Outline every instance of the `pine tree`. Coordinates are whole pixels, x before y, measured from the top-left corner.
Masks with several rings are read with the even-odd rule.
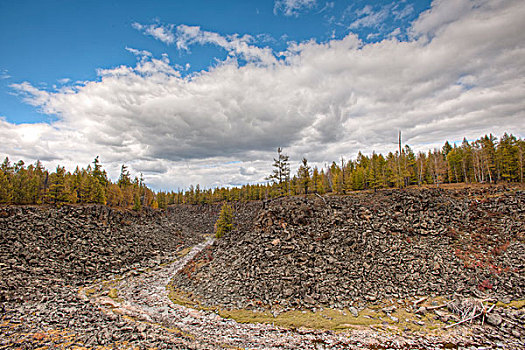
[[[302,165],[299,167],[298,171],[298,175],[299,183],[302,188],[306,197],[308,195],[308,191],[311,181],[311,169],[309,165],[308,164],[307,159],[303,157],[302,161]]]
[[[222,207],[217,221],[215,225],[216,233],[216,238],[220,238],[224,235],[232,231],[233,227],[233,210],[229,204],[225,202]]]
[[[133,208],[131,208],[135,211],[139,211],[143,208],[142,207],[140,199],[140,196],[138,192],[136,191],[135,190],[134,197],[133,196],[134,200]]]
[[[487,174],[489,182],[492,183],[497,181],[496,166],[496,145],[497,139],[491,134],[488,136],[486,135],[480,139],[478,141],[481,147],[481,162],[483,167]]]
[[[273,180],[273,182],[278,184],[279,190],[279,195],[285,195],[288,191],[288,183],[290,180],[290,173],[289,156],[282,153],[282,149],[280,147],[277,149],[278,155],[277,159],[274,158],[273,168],[274,167],[272,174],[267,177],[267,180]]]
[[[0,166],[0,203],[11,203],[13,200],[13,184],[12,186],[13,169],[11,165],[8,157],[7,156]]]
[[[517,181],[519,179],[518,168],[519,164],[518,159],[519,158],[518,153],[517,139],[512,135],[508,135],[506,132],[500,139],[496,152],[496,157],[500,175],[502,180],[509,182],[513,181]]]
[[[105,170],[102,170],[102,166],[100,164],[99,160],[99,156],[98,156],[94,159],[93,164],[92,176],[93,176],[98,180],[101,186],[105,189],[109,181],[107,177],[107,174]]]
[[[116,184],[111,183],[108,187],[107,194],[107,205],[114,206],[121,206],[123,199],[123,195],[121,190],[119,186]]]
[[[463,180],[461,171],[462,167],[462,154],[461,150],[455,147],[450,151],[449,151],[447,155],[447,159],[449,174],[449,179],[451,183],[453,179],[457,183]]]
[[[519,173],[519,180],[522,184],[524,181],[524,176],[525,156],[525,141],[520,138],[517,142],[518,155]]]
[[[30,178],[27,170],[23,161],[21,160],[14,165],[14,176],[12,177],[13,195],[13,202],[17,204],[30,204],[32,201],[32,196],[30,192]]]
[[[63,167],[57,166],[56,171],[50,175],[50,183],[49,190],[47,194],[47,201],[54,204],[58,204],[63,203],[68,201],[68,194],[66,190],[65,177],[65,168]]]
[[[131,179],[129,171],[128,171],[126,166],[123,164],[121,167],[121,171],[120,176],[118,182],[119,187],[124,188],[125,188],[130,185],[131,185]]]
[[[323,183],[323,174],[319,172],[318,168],[314,167],[312,178],[313,186],[315,192],[319,194],[323,194],[325,193]]]
[[[5,174],[3,170],[0,170],[0,203],[11,203],[13,198],[13,195],[12,186],[8,177],[6,173]]]

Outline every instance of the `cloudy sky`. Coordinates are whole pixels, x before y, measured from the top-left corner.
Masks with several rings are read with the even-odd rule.
[[[259,1],[242,0],[236,1],[47,1],[9,0],[0,3],[0,156],[31,163],[40,158],[48,169],[60,164],[72,171],[77,164],[85,167],[97,155],[113,180],[124,162],[135,175],[142,171],[148,185],[156,189],[182,189],[197,182],[206,187],[262,182],[270,172],[277,146],[283,147],[295,166],[303,156],[320,167],[341,157],[354,158],[359,150],[367,153],[394,150],[399,129],[405,142],[417,150],[427,150],[450,140],[475,139],[486,133],[525,135],[525,2],[521,0],[350,1],[291,0]]]

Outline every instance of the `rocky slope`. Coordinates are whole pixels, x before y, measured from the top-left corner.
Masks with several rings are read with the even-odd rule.
[[[168,346],[172,348],[187,348],[178,345],[177,336],[170,337],[158,327],[130,323],[118,315],[101,313],[99,306],[90,303],[78,297],[79,287],[87,285],[96,279],[106,280],[112,276],[157,265],[174,258],[181,249],[192,246],[203,239],[202,234],[211,234],[220,208],[216,206],[179,206],[170,208],[166,211],[149,211],[137,212],[116,210],[103,206],[64,206],[60,208],[37,206],[9,206],[0,208],[0,331],[0,348],[20,347],[27,348],[47,347],[96,346],[104,345],[120,348]]]
[[[184,246],[192,245],[201,238],[197,233],[213,232],[214,217],[217,213],[217,207],[208,207],[204,208],[193,206],[173,208],[166,212],[152,211],[136,212],[114,210],[104,206],[64,206],[60,208],[50,208],[34,207],[0,207],[0,255],[2,259],[0,263],[0,301],[19,300],[36,300],[48,293],[47,289],[64,285],[82,285],[96,278],[104,278],[116,273],[121,273],[136,264],[153,263],[170,252],[174,252]]]
[[[274,201],[256,211],[257,218],[251,228],[244,219],[241,226],[217,242],[211,251],[201,255],[200,261],[175,277],[174,286],[199,295],[205,304],[220,305],[229,308],[256,308],[260,305],[276,304],[285,308],[309,308],[320,305],[335,308],[347,307],[357,301],[374,301],[386,298],[402,298],[418,295],[440,295],[458,293],[469,295],[491,295],[502,300],[525,299],[525,192],[493,188],[446,190],[437,189],[381,191],[376,193],[362,193],[343,197],[309,198],[287,198]],[[248,215],[242,210],[238,210],[238,215]]]

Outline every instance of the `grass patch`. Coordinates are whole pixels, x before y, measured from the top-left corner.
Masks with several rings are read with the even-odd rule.
[[[283,311],[276,308],[270,310],[258,311],[243,309],[224,310],[218,306],[208,307],[202,305],[198,296],[180,290],[171,285],[166,286],[169,298],[176,304],[195,309],[207,311],[213,311],[222,317],[232,319],[239,323],[259,323],[270,324],[286,328],[300,328],[321,329],[337,331],[342,331],[351,329],[378,328],[396,334],[401,334],[406,331],[421,333],[440,334],[444,332],[443,328],[444,324],[432,311],[422,315],[418,315],[406,310],[406,305],[411,304],[408,300],[403,304],[394,303],[397,309],[389,315],[380,310],[385,306],[392,305],[392,302],[379,302],[360,311],[358,316],[354,317],[348,310],[322,309],[314,312],[310,310],[299,310]],[[431,306],[432,302],[442,305],[446,302],[446,297],[435,297],[428,299],[419,305]],[[398,322],[393,321],[390,316],[397,318]],[[415,324],[419,321],[423,321],[424,325]]]
[[[181,258],[185,256],[191,251],[192,247],[188,247],[183,249],[177,253],[179,258]]]
[[[324,309],[321,311],[312,312],[314,311],[298,310],[288,311],[278,314],[274,317],[271,312],[255,312],[247,310],[220,310],[219,315],[226,318],[231,318],[241,323],[271,323],[275,325],[290,328],[298,328],[303,327],[317,329],[342,330],[345,329],[366,327],[382,323],[381,319],[373,317],[374,313],[372,310],[366,309],[361,312],[358,317],[353,317],[348,310],[342,310]]]
[[[507,304],[504,303],[500,301],[499,300],[496,304],[496,306],[500,307],[509,308],[513,307],[511,308],[521,309],[525,307],[525,299],[521,300],[514,300]]]
[[[314,312],[310,311],[301,311],[299,310],[289,311],[278,314],[274,317],[270,311],[256,312],[249,310],[219,310],[219,315],[224,318],[230,318],[240,323],[269,323],[287,328],[298,328],[303,327],[307,328],[320,329],[338,330],[368,326],[381,323],[381,319],[366,317],[365,315],[371,316],[370,310],[363,310],[359,316],[355,317],[350,314],[348,310],[341,311],[339,310],[325,309],[321,311]]]
[[[79,292],[84,292],[85,296],[89,298],[92,295],[97,291],[93,288],[89,288],[87,289],[81,288]]]
[[[217,307],[206,307],[201,304],[195,295],[176,289],[171,285],[167,285],[168,296],[173,303],[187,307],[208,311],[212,310],[216,312],[220,317],[232,319],[239,323],[265,323],[288,328],[298,328],[302,327],[320,329],[340,330],[352,328],[359,328],[381,323],[382,321],[373,310],[367,309],[361,311],[358,317],[353,317],[347,309],[343,311],[339,310],[325,309],[317,312],[296,310],[277,313],[275,318],[271,311],[256,311],[241,309],[228,310]],[[376,314],[375,318],[372,317]]]
[[[118,290],[115,288],[111,288],[108,293],[108,296],[113,299],[115,300],[118,299]]]
[[[168,298],[175,304],[187,307],[194,308],[201,310],[211,310],[211,308],[203,307],[199,301],[196,297],[189,293],[184,292],[178,289],[175,289],[173,285],[169,284],[165,287],[168,291]]]

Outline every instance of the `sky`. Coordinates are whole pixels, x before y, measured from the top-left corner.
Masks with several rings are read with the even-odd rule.
[[[289,155],[294,171],[303,157],[320,168],[341,158],[354,159],[358,153],[395,151],[398,132],[402,132],[403,142],[417,151],[428,151],[448,141],[474,140],[490,132],[500,137],[506,131],[523,138],[525,131],[525,2],[520,0],[350,1],[290,0],[260,1],[88,0],[0,0],[0,157],[32,163],[40,159],[49,170],[61,165],[72,171],[77,164],[85,168],[97,155],[113,181],[119,177],[121,164],[126,164],[133,175],[143,173],[146,183],[155,190],[175,190],[198,184],[206,188],[264,182],[279,146]]]

